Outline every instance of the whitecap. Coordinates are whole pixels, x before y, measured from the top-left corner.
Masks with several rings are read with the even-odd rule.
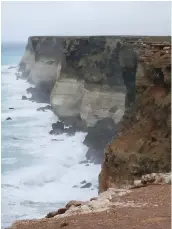
[[[52,211],[60,207],[72,199],[81,200],[86,200],[93,196],[97,196],[97,189],[93,188],[98,184],[98,175],[100,171],[100,165],[90,164],[88,167],[83,164],[79,164],[79,162],[85,160],[85,156],[87,151],[87,147],[83,143],[86,133],[79,132],[70,137],[65,134],[54,136],[49,134],[52,123],[58,120],[52,111],[43,112],[39,112],[35,109],[40,108],[40,104],[25,100],[21,100],[22,95],[30,96],[26,92],[26,88],[30,87],[29,83],[23,80],[16,80],[15,75],[16,69],[8,69],[9,66],[3,66],[3,70],[11,73],[7,76],[2,76],[2,156],[3,154],[2,164],[7,167],[4,173],[2,170],[2,210],[2,219],[3,225],[8,226],[16,219],[44,217],[48,211]],[[84,180],[92,183],[92,187],[88,189],[73,188],[73,186],[78,184]],[[11,117],[12,121],[6,121],[6,117]],[[13,110],[9,110],[9,107],[13,107]],[[48,104],[41,104],[42,107]],[[55,138],[58,141],[51,141]],[[19,140],[13,140],[14,137]]]

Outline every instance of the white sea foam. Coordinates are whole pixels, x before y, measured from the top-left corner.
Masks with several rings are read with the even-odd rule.
[[[20,80],[16,80],[15,75],[16,68],[8,69],[9,66],[2,66],[2,120],[2,208],[2,219],[3,227],[9,226],[15,219],[30,218],[35,218],[44,216],[48,211],[52,211],[62,206],[71,199],[82,200],[86,200],[91,197],[97,195],[98,174],[100,170],[100,165],[91,164],[87,166],[78,163],[82,160],[85,160],[85,155],[88,148],[82,144],[85,137],[85,133],[78,133],[70,137],[65,134],[57,136],[53,136],[49,135],[52,123],[58,120],[56,116],[49,110],[45,112],[37,111],[36,109],[47,104],[39,104],[25,100],[21,100],[22,95],[30,96],[25,91],[30,86],[26,81]],[[93,184],[90,189],[81,189],[80,182],[84,180]],[[11,117],[13,120],[6,121],[6,117]],[[75,184],[79,187],[74,188]],[[60,141],[51,141],[55,139]],[[15,109],[9,110],[10,107]]]

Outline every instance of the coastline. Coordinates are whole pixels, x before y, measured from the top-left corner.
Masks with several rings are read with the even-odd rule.
[[[142,229],[147,228],[165,228],[169,229],[171,224],[170,215],[170,204],[169,200],[170,196],[170,185],[164,185],[151,185],[146,187],[133,190],[132,192],[126,193],[126,189],[122,195],[111,195],[112,199],[110,201],[111,206],[106,209],[105,203],[108,203],[108,198],[104,200],[104,209],[101,210],[96,200],[90,202],[94,202],[93,206],[97,206],[97,211],[86,211],[82,213],[81,210],[76,213],[77,207],[73,207],[73,214],[60,217],[55,217],[47,219],[46,218],[38,220],[30,220],[16,221],[9,229],[28,229],[33,228],[38,229],[45,228],[49,229],[68,228],[72,229],[77,227],[82,229],[91,228],[89,229],[95,228],[102,229],[106,228],[110,229],[117,228],[126,227]]]
[[[66,119],[69,125],[75,126],[74,133],[79,126],[83,129],[82,120],[88,131],[92,128],[89,134],[92,138],[88,145],[91,147],[91,159],[94,164],[96,158],[101,158],[98,164],[102,163],[102,168],[99,177],[99,198],[82,205],[71,207],[63,214],[58,214],[50,219],[33,220],[25,221],[17,221],[10,228],[18,229],[43,228],[51,228],[51,229],[64,227],[72,229],[77,226],[83,229],[89,225],[89,228],[104,228],[106,222],[107,228],[113,229],[114,222],[117,228],[123,226],[129,226],[133,228],[139,221],[139,228],[156,228],[157,224],[161,228],[165,225],[166,229],[170,227],[169,209],[170,185],[162,177],[158,182],[154,177],[143,182],[142,175],[156,173],[156,174],[169,172],[169,141],[171,134],[169,131],[170,125],[168,122],[171,103],[170,95],[171,91],[163,86],[152,86],[153,76],[150,74],[151,68],[162,68],[164,72],[165,85],[169,85],[169,73],[168,68],[170,64],[170,55],[171,45],[153,42],[150,46],[146,44],[146,51],[140,58],[138,70],[136,78],[137,90],[137,108],[133,107],[128,112],[124,107],[119,105],[124,101],[124,96],[118,101],[119,94],[112,92],[110,86],[105,83],[101,83],[107,87],[107,92],[101,92],[99,83],[102,82],[102,75],[99,68],[96,69],[95,77],[87,76],[94,88],[87,90],[85,80],[77,81],[79,76],[75,68],[75,61],[64,70],[62,65],[52,62],[56,56],[52,55],[48,55],[48,59],[44,57],[44,46],[40,56],[33,57],[33,48],[31,51],[31,58],[27,51],[20,65],[20,69],[22,72],[22,77],[32,81],[37,86],[44,89],[48,78],[54,86],[47,87],[45,91],[50,97],[50,102],[53,110],[62,120]],[[118,124],[116,126],[118,134],[116,138],[114,132],[106,132],[102,124],[96,129],[96,123],[107,118]],[[124,188],[127,190],[132,187],[129,192],[120,199],[117,194],[117,203],[114,208],[112,204],[114,196],[109,193]],[[108,137],[102,146],[102,152],[97,146],[97,142],[100,142],[104,137],[96,139],[97,133],[102,131]],[[157,155],[156,165],[153,164],[154,158],[152,147],[158,151],[163,150],[163,152]],[[59,128],[62,133],[65,129],[57,124],[51,129],[56,131],[57,136],[59,133]],[[37,74],[39,68],[51,77],[45,78]],[[161,116],[154,119],[151,111],[157,109]],[[161,216],[161,212],[156,209],[162,205],[166,216]],[[137,211],[137,205],[142,197],[144,201],[140,207],[141,211]],[[44,66],[38,63],[34,64],[34,59],[46,62]],[[71,50],[67,49],[67,58],[73,58]],[[152,196],[156,192],[158,197],[163,194],[163,199],[157,199]],[[133,186],[136,179],[141,179],[140,185]],[[99,203],[100,195],[105,195],[104,202],[101,199],[102,207]],[[150,161],[150,166],[146,167],[141,161]],[[98,60],[90,54],[91,63]],[[27,48],[30,52],[30,43],[32,38],[29,38],[29,42]],[[168,121],[165,126],[161,125],[164,120]],[[123,216],[121,211],[126,212],[127,218]],[[149,142],[151,147],[146,146],[145,142]],[[142,149],[143,159],[139,154]],[[139,129],[141,123],[145,128]],[[145,98],[151,99],[149,104]],[[79,215],[79,219],[76,219],[75,214]],[[137,220],[130,220],[136,216]],[[127,206],[122,206],[124,201]],[[130,206],[133,201],[135,206]],[[145,185],[154,183],[157,185]],[[75,40],[71,39],[72,45]],[[40,38],[36,37],[38,43]],[[154,59],[152,61],[152,55],[154,55]],[[147,133],[152,133],[149,135],[144,135]],[[148,152],[148,157],[144,150]],[[110,202],[108,196],[111,195]],[[153,53],[150,53],[149,47]],[[138,39],[133,42],[137,43]],[[83,40],[79,38],[79,42]],[[104,56],[100,57],[104,60]],[[49,66],[53,64],[52,68]],[[82,210],[84,214],[82,217]]]

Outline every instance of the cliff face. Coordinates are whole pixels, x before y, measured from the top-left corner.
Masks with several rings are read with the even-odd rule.
[[[116,44],[119,39],[102,37],[75,37],[73,38],[67,38],[63,40],[64,53],[65,57],[65,63],[62,67],[60,78],[56,82],[51,95],[51,103],[55,112],[59,117],[80,116],[82,120],[84,120],[87,126],[93,126],[97,121],[110,116],[115,122],[119,121],[123,113],[124,107],[124,87],[118,60],[115,55]],[[111,111],[115,106],[117,113]]]
[[[117,46],[119,41],[122,45],[131,41],[133,42],[137,42],[139,38],[111,37],[73,37],[69,38],[49,37],[30,37],[28,40],[28,44],[23,58],[20,64],[20,70],[22,73],[22,77],[26,78],[35,85],[43,90],[47,87],[49,92],[53,88],[50,98],[50,101],[54,111],[59,117],[63,117],[80,116],[88,126],[92,126],[99,120],[103,118],[110,117],[117,123],[123,115],[124,107],[125,88],[121,74],[120,60],[121,61],[125,62],[124,65],[133,65],[133,58],[128,49],[123,47],[123,52],[120,59],[119,54],[120,51]]]
[[[131,229],[136,225],[140,228],[157,228],[157,223],[163,228],[169,227],[169,217],[165,219],[168,224],[164,224],[164,217],[160,217],[159,209],[168,217],[170,211],[169,204],[169,185],[151,185],[143,189],[125,190],[119,190],[115,187],[140,187],[150,184],[166,184],[171,182],[171,174],[167,174],[168,180],[160,172],[170,172],[171,166],[171,46],[168,42],[164,42],[159,38],[114,38],[110,37],[60,38],[38,38],[30,38],[20,68],[24,77],[38,85],[52,84],[54,87],[51,93],[51,103],[55,113],[64,118],[71,117],[79,117],[86,122],[87,126],[92,126],[86,129],[90,134],[85,139],[86,145],[90,146],[90,141],[94,138],[94,148],[101,147],[103,152],[104,141],[100,142],[99,135],[102,135],[102,125],[104,134],[102,139],[110,142],[108,135],[117,137],[105,148],[104,160],[99,178],[99,193],[99,198],[93,198],[86,202],[71,201],[64,207],[48,214],[47,218],[52,217],[52,219],[46,219],[22,221],[15,222],[11,228],[57,228],[66,227],[74,228],[79,227],[86,228],[91,227],[106,228],[109,221],[108,228],[120,228],[127,223]],[[119,66],[135,68],[135,55],[130,50],[131,43],[139,57],[135,82],[126,82],[127,91],[126,98],[131,95],[133,86],[136,82],[136,98],[135,103],[125,109],[124,104],[125,96],[123,91],[121,78],[122,70]],[[59,41],[62,48],[57,57],[51,54]],[[49,71],[44,74],[44,66],[49,67]],[[44,45],[48,43],[48,50],[44,52]],[[118,40],[123,45],[118,49]],[[116,126],[112,120],[120,121]],[[126,110],[121,121],[122,113]],[[51,69],[51,63],[55,65]],[[95,149],[92,155],[97,153]],[[35,67],[38,71],[33,71]]]
[[[144,70],[144,75],[136,80],[137,84],[137,97],[136,104],[134,105],[128,110],[119,124],[119,137],[115,139],[112,143],[107,146],[101,172],[99,176],[99,191],[102,192],[111,187],[122,187],[133,183],[134,180],[139,178],[144,174],[155,172],[169,172],[171,168],[171,87],[171,46],[160,43],[152,44],[146,44],[145,49],[140,57],[140,62]]]
[[[59,77],[61,68],[62,54],[63,56],[62,50],[62,46],[60,38],[56,37],[29,37],[28,39],[28,43],[26,47],[24,55],[21,61],[19,69],[22,73],[22,78],[26,78],[30,82],[36,85],[36,86],[40,86],[42,84],[50,84],[52,87],[54,84],[56,79]]]
[[[87,126],[93,126],[97,121],[107,117],[111,117],[115,122],[119,121],[123,114],[124,109],[124,105],[125,95],[123,92],[111,90],[109,87],[105,88],[99,85],[86,85],[83,81],[79,81],[75,79],[71,79],[62,79],[57,81],[53,89],[51,96],[51,103],[56,114],[60,117],[80,116],[82,120],[86,122]]]
[[[154,38],[138,37],[33,37],[29,37],[26,49],[24,56],[20,64],[20,70],[23,76],[33,83],[42,91],[48,94],[53,110],[62,120],[65,119],[75,118],[83,121],[85,127],[92,127],[100,120],[107,118],[111,119],[117,124],[123,116],[122,122],[120,123],[122,136],[114,141],[106,151],[103,167],[100,177],[100,190],[104,190],[118,181],[127,180],[132,180],[134,176],[140,176],[143,172],[166,171],[169,166],[169,130],[162,124],[164,119],[167,124],[169,129],[170,111],[170,74],[171,70],[170,57],[171,50],[168,42],[159,42]],[[156,162],[152,161],[154,153],[157,149],[152,146],[152,144],[159,148],[167,146],[164,150],[160,150],[165,156],[159,154]],[[135,97],[137,97],[136,104],[132,109],[128,109],[130,102],[135,102]],[[144,171],[140,171],[140,167],[146,160]],[[97,149],[94,148],[92,155],[98,154]],[[104,147],[114,136],[110,136],[109,141],[104,143]],[[152,83],[156,84],[156,87],[149,87]],[[101,152],[101,161],[104,156]],[[97,143],[104,140],[100,138]],[[149,168],[153,163],[152,170]],[[131,163],[127,163],[131,159]],[[150,136],[157,136],[152,138]],[[123,118],[124,110],[125,114]]]

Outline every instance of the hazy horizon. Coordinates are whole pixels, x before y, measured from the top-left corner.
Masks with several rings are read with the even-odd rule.
[[[2,36],[1,38],[3,43],[21,43],[19,42],[26,43],[29,36],[99,36],[118,36],[171,36],[171,1],[157,2],[146,2],[142,1],[136,2],[127,2],[123,1],[119,2],[110,2],[106,1],[102,2],[69,2],[65,1],[61,2],[19,2],[2,2],[2,11],[1,9],[2,17]]]

